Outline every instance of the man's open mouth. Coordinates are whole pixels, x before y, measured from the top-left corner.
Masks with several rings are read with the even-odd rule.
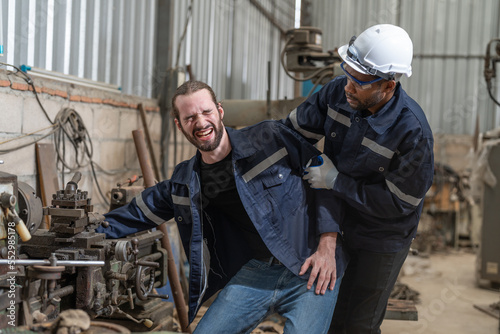
[[[203,140],[209,139],[211,136],[214,130],[213,128],[208,128],[210,129],[206,129],[199,131],[195,132],[195,136],[200,139]]]

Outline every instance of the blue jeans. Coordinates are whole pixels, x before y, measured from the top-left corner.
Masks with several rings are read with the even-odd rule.
[[[254,259],[244,265],[219,294],[197,326],[194,332],[196,334],[211,333],[209,334],[249,333],[270,314],[277,313],[286,318],[284,333],[309,334],[322,334],[327,332],[333,313],[338,294],[341,278],[337,278],[334,290],[329,290],[323,295],[315,295],[315,285],[308,291],[307,286],[307,281],[298,277],[284,266],[260,261]]]

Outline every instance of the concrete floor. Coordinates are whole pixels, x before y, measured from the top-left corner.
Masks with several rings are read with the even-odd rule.
[[[469,250],[451,250],[444,253],[433,254],[427,258],[409,255],[402,269],[400,282],[406,284],[410,289],[418,291],[421,302],[416,305],[419,321],[385,320],[382,326],[382,334],[389,334],[499,334],[499,320],[475,308],[474,305],[489,305],[500,301],[500,292],[477,288],[475,277],[475,267],[476,255]],[[263,323],[268,329],[264,330],[260,325],[252,334],[283,333],[283,323],[277,315],[275,320]],[[204,312],[204,307],[199,313],[195,324]]]
[[[385,320],[382,326],[382,334],[446,334],[450,333],[457,334],[473,333],[480,334],[492,333],[499,334],[499,320],[475,308],[474,305],[488,305],[500,301],[500,292],[477,288],[475,277],[475,264],[476,256],[472,252],[461,250],[457,251],[453,250],[442,254],[433,254],[428,259],[410,255],[403,268],[400,281],[420,293],[421,303],[417,305],[419,321],[409,321]]]

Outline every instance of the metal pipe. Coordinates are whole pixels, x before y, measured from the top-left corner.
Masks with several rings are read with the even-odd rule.
[[[469,55],[449,54],[450,55],[444,54],[415,54],[414,53],[413,58],[418,58],[422,59],[425,58],[446,59],[483,59],[486,57],[483,55]]]
[[[162,223],[158,228],[164,234],[162,238],[162,247],[167,250],[167,260],[168,276],[170,280],[172,293],[173,295],[175,305],[178,310],[179,320],[183,331],[187,331],[191,334],[191,330],[189,327],[189,322],[186,305],[185,306],[184,296],[178,275],[175,263],[173,256],[172,248],[168,236],[168,232],[167,228],[166,223]]]
[[[268,87],[267,85],[266,106],[266,111],[267,117],[271,118],[271,63],[272,62],[268,61],[267,76],[267,81]]]
[[[273,15],[262,6],[258,1],[254,0],[250,0],[250,3],[254,5],[273,25],[280,31],[282,35],[286,35],[286,31]]]
[[[49,260],[47,259],[35,260],[37,259],[18,259],[12,260],[4,259],[0,259],[0,265],[5,265],[26,266],[41,265],[50,266],[51,264]],[[77,267],[98,266],[100,267],[105,265],[105,261],[89,261],[67,260],[56,261],[58,266]]]
[[[154,174],[151,168],[150,160],[144,138],[143,132],[140,130],[133,130],[132,133],[139,161],[143,176],[144,182],[145,187],[152,187],[155,183],[155,179]]]
[[[173,295],[175,307],[177,308],[181,329],[189,333],[193,333],[189,327],[189,321],[183,293],[176,267],[171,245],[168,236],[168,232],[166,223],[162,223],[158,228],[163,234],[161,241],[161,245],[167,252],[167,265],[168,277],[170,280],[172,293]],[[139,161],[144,180],[144,187],[150,187],[154,185],[154,175],[150,164],[142,131],[138,130],[132,131]]]
[[[36,76],[64,82],[88,87],[98,89],[104,90],[117,93],[121,93],[121,90],[119,86],[110,84],[103,82],[86,79],[71,75],[50,71],[43,69],[35,67],[25,65],[21,65],[21,70],[26,73]]]
[[[159,181],[161,180],[160,173],[156,160],[150,135],[148,125],[146,119],[146,114],[142,104],[141,102],[138,106],[144,130],[145,137],[148,145],[151,160],[153,169],[157,180]]]
[[[74,287],[71,285],[69,285],[62,288],[55,290],[47,296],[51,299],[58,297],[60,298],[71,294],[74,292]]]
[[[306,97],[300,97],[290,100],[272,100],[269,104],[267,100],[223,100],[224,114],[223,122],[225,126],[247,126],[252,125],[264,120],[273,119],[280,119],[285,117],[294,109],[304,101]],[[270,115],[268,115],[268,108],[270,108]]]

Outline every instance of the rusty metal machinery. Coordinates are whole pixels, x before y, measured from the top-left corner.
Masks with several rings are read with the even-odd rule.
[[[10,249],[8,235],[1,239],[0,280],[0,328],[4,328],[11,321],[15,320],[15,325],[32,325],[56,319],[61,312],[68,309],[80,309],[86,311],[92,319],[109,321],[137,331],[160,330],[170,330],[173,325],[173,304],[162,300],[169,296],[155,294],[155,288],[167,285],[167,251],[161,247],[160,241],[163,236],[162,231],[146,231],[122,239],[106,240],[104,234],[94,232],[99,225],[106,225],[104,216],[92,211],[93,207],[87,192],[77,188],[81,175],[78,171],[65,188],[53,195],[52,205],[43,209],[40,215],[41,203],[29,186],[18,183],[15,176],[0,174],[0,195],[3,194],[1,227],[8,229],[24,217],[30,240],[20,240],[17,233]],[[39,228],[44,215],[51,216],[51,225],[49,230]],[[7,201],[7,193],[15,198],[11,193],[18,193],[19,217],[16,213],[14,200]],[[16,254],[15,258],[9,258],[9,254]]]
[[[305,81],[310,80],[316,84],[324,84],[331,80],[334,76],[342,75],[343,73],[340,67],[342,60],[336,51],[323,52],[322,41],[322,33],[321,29],[314,27],[299,27],[301,28],[286,30],[286,39],[287,41],[281,54],[281,62],[284,69],[288,76],[297,81]],[[293,75],[289,72],[302,73],[303,77]]]
[[[128,203],[136,196],[144,190],[144,186],[134,186],[133,184],[138,181],[141,177],[135,175],[130,178],[128,178],[126,182],[121,183],[117,183],[117,187],[112,189],[111,192],[110,211],[111,211]]]
[[[18,182],[18,196],[17,200],[19,209],[19,216],[26,224],[27,229],[32,233],[36,231],[40,226],[43,220],[43,211],[42,202],[36,194],[35,190],[31,186],[26,183],[22,182]]]

